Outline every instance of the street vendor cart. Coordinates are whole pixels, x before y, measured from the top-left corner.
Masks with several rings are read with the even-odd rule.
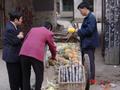
[[[89,62],[88,64],[89,60],[89,58],[86,54],[85,57],[86,60],[85,61],[86,63],[84,67],[82,64],[82,57],[80,49],[80,47],[79,43],[75,37],[75,34],[73,33],[68,33],[65,35],[59,33],[59,34],[57,33],[55,38],[57,47],[57,60],[58,61],[54,62],[53,61],[48,59],[48,61],[49,65],[53,65],[54,69],[55,73],[56,71],[57,80],[56,78],[57,89],[56,87],[52,90],[89,90],[89,82],[88,78],[89,74]],[[48,88],[47,90],[49,90]]]

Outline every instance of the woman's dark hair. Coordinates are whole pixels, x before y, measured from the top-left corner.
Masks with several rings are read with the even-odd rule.
[[[24,16],[22,14],[22,13],[16,10],[14,10],[10,12],[9,15],[10,21],[15,21],[13,20],[18,19],[19,21],[20,17]]]
[[[47,28],[48,29],[52,30],[53,28],[52,24],[49,22],[44,22],[43,26]]]
[[[85,1],[84,1],[78,5],[77,9],[81,9],[86,8],[90,10],[90,6],[89,2]]]

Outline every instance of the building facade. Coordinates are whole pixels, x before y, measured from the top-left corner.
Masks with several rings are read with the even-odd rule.
[[[51,21],[51,22],[55,23],[56,19],[55,21],[56,16],[55,18],[56,14],[55,15],[56,10],[55,12],[56,7],[55,2],[57,0],[36,0],[38,1],[34,0],[5,0],[5,7],[6,17],[8,13],[12,8],[16,9],[16,8],[24,11],[25,9],[26,13],[32,14],[33,18],[29,17],[28,18],[32,19],[33,23],[33,25],[38,25],[47,20],[47,21]]]
[[[83,18],[77,8],[77,7],[82,1],[86,1],[84,0],[58,0],[56,1],[57,3],[56,2],[57,7],[57,11],[60,17],[73,17],[73,19],[78,20],[79,19],[83,19]],[[91,4],[91,8],[95,15],[97,19],[97,21],[101,21],[102,15],[102,0],[85,0],[87,1]]]

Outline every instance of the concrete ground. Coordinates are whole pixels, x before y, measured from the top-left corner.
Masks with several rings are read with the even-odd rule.
[[[103,80],[108,80],[112,83],[115,84],[115,87],[109,87],[111,88],[107,90],[120,90],[120,66],[110,65],[106,65],[105,66],[104,61],[101,55],[100,49],[97,49],[96,52],[96,56],[95,54],[96,58],[95,62],[96,64],[96,76],[97,84],[95,85],[91,85],[90,90],[105,90],[102,86],[101,88],[100,81]],[[1,58],[0,60],[0,70],[1,68],[0,73],[0,90],[10,90],[9,88],[8,77],[6,69],[5,64],[2,60]],[[47,82],[46,79],[49,78],[53,78],[53,72],[51,71],[47,72],[49,71],[45,70],[45,80],[43,84],[43,86],[45,86]],[[31,84],[33,85],[35,79],[34,78],[34,74],[32,70]],[[1,52],[2,52],[0,49],[0,58],[1,56]]]
[[[95,58],[96,70],[96,76],[97,84],[95,85],[91,85],[91,86],[90,90],[120,90],[120,66],[112,65],[106,65],[104,64],[104,60],[102,56],[101,57],[101,53],[100,49],[97,49],[96,52],[95,56],[96,60]],[[103,86],[102,88],[100,84],[101,80],[105,80],[106,82],[106,80],[110,81],[110,83],[115,87],[111,87],[108,89],[104,89]]]

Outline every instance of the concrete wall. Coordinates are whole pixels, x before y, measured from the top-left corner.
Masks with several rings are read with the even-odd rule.
[[[50,11],[35,11],[33,5],[33,1],[31,0],[5,0],[5,6],[6,8],[5,9],[6,17],[8,17],[8,12],[9,12],[13,9],[14,9],[19,6],[20,7],[22,8],[27,7],[31,12],[32,10],[33,18],[33,26],[35,26],[39,25],[45,21],[48,20],[46,21],[51,21],[54,25],[55,27],[56,25],[56,3],[55,5],[56,0],[54,0],[53,4],[54,2],[53,6],[54,4],[54,10]]]
[[[40,25],[45,21],[51,21],[53,25],[54,24],[56,27],[56,20],[55,16],[56,18],[55,12],[47,11],[43,11],[45,12],[37,12],[33,15],[35,15],[33,22],[34,20],[33,24],[34,22],[34,26],[35,26],[38,25],[36,26]]]
[[[102,0],[94,0],[94,12],[96,17],[98,21],[101,21],[102,17]]]
[[[75,20],[79,19],[83,19],[83,16],[82,16],[77,8],[78,6],[83,0],[74,0],[74,18]]]
[[[8,16],[8,12],[10,12],[12,8],[15,8],[16,2],[14,2],[10,0],[5,0],[5,15],[7,19]]]
[[[33,10],[34,12],[34,19],[33,17],[34,21],[33,19],[34,23],[33,21],[35,27],[35,25],[39,25],[46,21],[48,21],[53,22],[51,23],[55,26],[53,27],[56,27],[56,0],[52,0],[54,4],[53,5],[54,9],[53,7],[53,10],[47,10],[37,11]],[[47,7],[48,6],[52,6],[48,4],[50,3],[46,4],[45,6]],[[49,2],[51,2],[50,0]]]

